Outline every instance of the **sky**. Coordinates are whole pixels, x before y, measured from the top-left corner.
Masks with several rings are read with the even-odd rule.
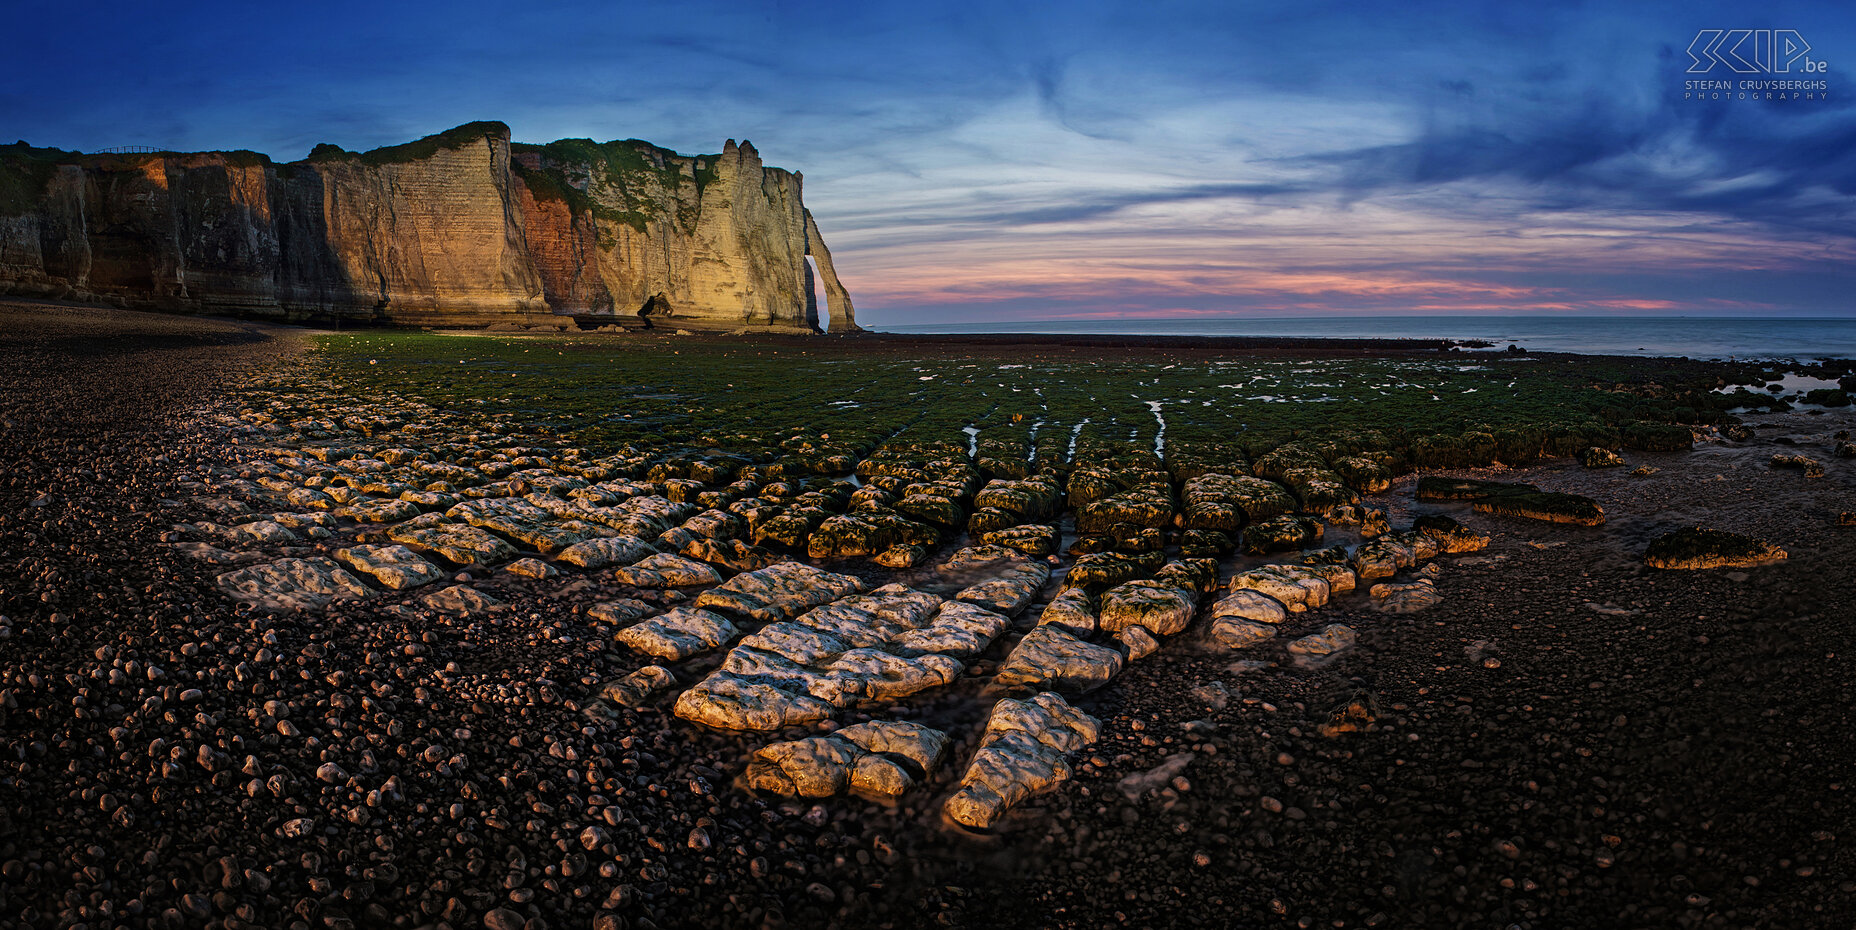
[[[719,152],[725,139],[751,139],[767,163],[804,172],[806,197],[863,321],[872,325],[1177,317],[1488,313],[1856,316],[1856,7],[1833,2],[1691,3],[1183,2],[937,3],[920,0],[725,2],[379,2],[130,4],[11,1],[8,80],[0,85],[0,138],[79,150],[134,144],[181,150],[248,148],[293,161],[324,140],[356,151],[406,141],[476,119],[502,119],[520,141],[641,138],[687,153]],[[1784,30],[1808,48],[1780,73],[1733,73],[1727,57],[1737,30]],[[1789,99],[1684,99],[1690,80],[1819,82]],[[1704,29],[1730,37],[1711,56]],[[1757,66],[1756,35],[1737,49]]]

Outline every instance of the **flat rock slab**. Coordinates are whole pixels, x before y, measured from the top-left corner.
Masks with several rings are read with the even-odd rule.
[[[1284,622],[1288,616],[1288,609],[1279,601],[1255,589],[1239,589],[1221,598],[1213,604],[1210,613],[1211,620],[1230,619],[1241,620],[1257,624],[1275,625]]]
[[[465,524],[435,523],[422,526],[399,525],[388,530],[388,537],[394,541],[432,551],[459,565],[488,565],[510,560],[517,556],[516,550],[507,542],[479,528]]]
[[[755,731],[776,730],[786,726],[808,724],[831,717],[835,709],[832,705],[799,691],[789,690],[770,683],[717,672],[682,693],[675,702],[674,713],[680,718],[719,729]]]
[[[1037,626],[1018,643],[994,677],[994,683],[1000,687],[1085,692],[1106,683],[1120,673],[1125,663],[1123,655],[1116,649],[1083,641],[1071,632],[1071,628],[1055,623]]]
[[[851,792],[887,799],[897,797],[934,772],[949,740],[945,733],[917,724],[873,720],[823,736],[773,744],[757,751],[742,779],[753,790],[782,796],[820,798]]]
[[[587,569],[597,569],[609,566],[634,563],[657,551],[654,547],[640,539],[629,536],[587,539],[573,543],[561,550],[557,558],[567,564]]]
[[[398,523],[420,515],[419,507],[407,501],[363,498],[340,510],[340,515],[359,522],[378,523]]]
[[[252,547],[267,546],[273,547],[290,545],[301,541],[300,537],[288,527],[272,520],[258,520],[224,528],[222,534],[229,544]]]
[[[782,562],[763,569],[742,574],[701,594],[694,606],[720,610],[764,623],[789,620],[812,608],[863,590],[864,584],[857,578],[830,572],[797,562]]]
[[[944,810],[950,819],[969,828],[988,829],[1014,805],[1028,798],[1051,789],[1074,775],[1065,754],[1081,750],[1099,739],[1100,722],[1074,708],[1053,692],[1042,692],[1026,702],[1008,698],[995,703],[979,747],[962,778],[960,787],[945,803]]]
[[[1331,593],[1331,585],[1322,575],[1303,566],[1285,565],[1271,565],[1233,575],[1228,585],[1230,591],[1253,590],[1273,598],[1294,614],[1326,605]]]
[[[1002,615],[971,604],[956,601],[943,604],[930,623],[922,628],[902,633],[890,642],[891,647],[901,655],[942,654],[969,661],[978,656],[1002,633],[1010,626],[1010,620]]]
[[[217,582],[222,591],[235,599],[275,609],[288,610],[318,609],[335,600],[367,598],[374,593],[358,578],[330,559],[318,557],[305,559],[287,558],[218,575]]]
[[[999,567],[997,576],[971,585],[954,595],[954,599],[970,603],[1009,617],[1017,614],[1032,600],[1048,579],[1050,572],[1049,565],[1021,560],[1006,563]]]
[[[385,587],[394,590],[403,590],[434,582],[444,577],[444,572],[404,545],[362,545],[336,550],[336,558],[356,570],[368,574]]]
[[[1472,506],[1479,512],[1538,520],[1546,522],[1586,526],[1597,526],[1606,523],[1604,509],[1594,501],[1579,495],[1540,491],[1502,494],[1477,500]]]
[[[478,616],[502,604],[500,600],[466,585],[451,586],[426,595],[420,600],[424,605],[434,610],[462,616]]]
[[[617,626],[628,625],[657,612],[657,608],[650,604],[633,599],[622,598],[617,600],[597,603],[587,609],[587,615],[595,621]]]
[[[1318,660],[1324,659],[1352,646],[1357,640],[1357,635],[1351,627],[1340,624],[1330,624],[1320,632],[1303,637],[1288,644],[1287,648],[1289,652],[1301,658]]]
[[[1275,625],[1234,616],[1225,616],[1212,619],[1208,632],[1212,640],[1228,648],[1237,649],[1254,647],[1274,638],[1278,632]]]
[[[637,587],[661,588],[698,586],[716,584],[722,580],[719,572],[713,566],[677,555],[666,553],[658,553],[646,557],[631,565],[614,570],[611,576],[614,581]]]
[[[1401,614],[1418,612],[1442,602],[1443,598],[1436,590],[1431,580],[1427,578],[1404,584],[1385,583],[1374,585],[1370,590],[1369,594],[1374,609],[1386,613]]]
[[[739,635],[739,630],[727,619],[710,611],[696,608],[680,607],[622,630],[616,636],[618,641],[640,652],[668,661],[679,661],[726,645]]]

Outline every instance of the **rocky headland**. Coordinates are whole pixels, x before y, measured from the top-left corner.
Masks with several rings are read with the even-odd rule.
[[[279,163],[252,151],[89,155],[17,144],[0,148],[0,294],[113,304],[120,307],[275,319],[450,326],[604,324],[708,331],[855,332],[853,306],[802,196],[803,175],[764,165],[752,144],[730,140],[718,154],[686,156],[640,141],[561,140],[543,145],[515,143],[501,122],[476,122],[402,145],[358,153],[323,144],[302,161]]]

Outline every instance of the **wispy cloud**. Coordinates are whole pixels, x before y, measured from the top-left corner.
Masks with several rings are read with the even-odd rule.
[[[718,151],[724,138],[752,138],[770,162],[804,170],[808,197],[864,317],[877,323],[960,316],[1472,309],[1686,310],[1849,309],[1856,274],[1856,88],[1835,77],[1856,62],[1856,13],[1829,4],[1773,0],[1756,10],[1719,1],[1679,9],[1416,1],[1388,7],[1319,0],[1271,6],[1190,0],[1155,5],[1089,0],[1061,6],[826,0],[806,5],[690,0],[369,3],[327,0],[314,18],[269,5],[189,4],[149,19],[140,5],[105,0],[74,30],[62,5],[19,3],[11,22],[35,40],[20,47],[0,102],[0,132],[70,149],[134,143],[196,148],[251,148],[294,159],[320,140],[366,149],[483,117],[505,119],[521,139],[642,137],[689,152]],[[1832,64],[1828,101],[1683,101],[1687,43],[1697,29],[1738,25],[1799,28]]]

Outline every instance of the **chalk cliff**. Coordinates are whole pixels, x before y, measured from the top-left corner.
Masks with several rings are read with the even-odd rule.
[[[0,293],[107,302],[137,308],[229,313],[289,319],[459,325],[544,322],[566,316],[699,330],[856,331],[854,311],[802,196],[802,175],[764,166],[751,144],[729,141],[721,154],[686,156],[639,141],[562,140],[542,146],[511,143],[506,125],[483,121],[398,146],[355,154],[324,144],[303,161],[280,164],[253,152],[84,155],[18,145],[0,147]]]

